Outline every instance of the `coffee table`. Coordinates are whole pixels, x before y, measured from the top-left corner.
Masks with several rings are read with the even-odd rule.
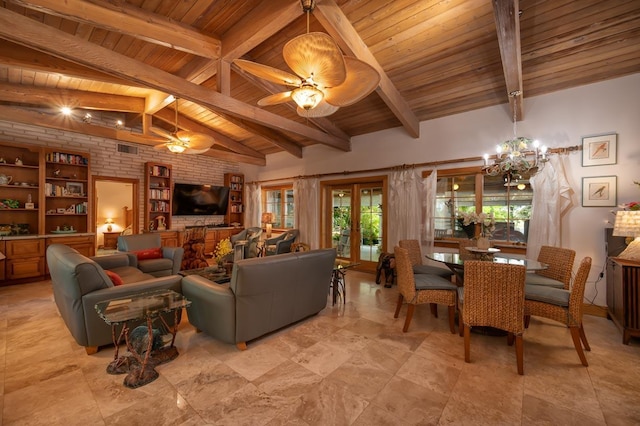
[[[230,275],[228,275],[225,269],[220,269],[216,266],[212,266],[208,267],[181,271],[178,273],[183,276],[198,275],[203,277],[213,282],[220,284],[226,283],[230,281]]]
[[[178,324],[178,312],[192,304],[180,294],[170,290],[158,290],[129,297],[104,301],[96,304],[95,308],[99,316],[112,327],[112,338],[115,348],[114,360],[107,367],[108,374],[123,374],[128,373],[124,380],[124,386],[131,388],[136,388],[153,381],[159,376],[154,366],[173,360],[179,355],[174,345]],[[153,322],[159,319],[166,329],[171,332],[172,338],[169,346],[162,346],[160,337],[154,334]],[[131,356],[119,356],[119,345],[124,337],[126,344]],[[161,314],[174,312],[174,326],[169,326]],[[144,326],[130,329],[131,322],[142,321],[146,322],[146,331]],[[119,334],[115,331],[118,326],[122,327]]]

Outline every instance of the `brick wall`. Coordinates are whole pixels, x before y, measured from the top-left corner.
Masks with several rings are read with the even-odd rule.
[[[95,176],[131,178],[140,180],[139,206],[144,209],[144,162],[151,161],[173,164],[173,182],[220,185],[224,184],[224,172],[239,172],[238,164],[215,159],[200,155],[181,155],[156,151],[150,146],[119,142],[114,140],[83,135],[81,134],[4,121],[0,120],[0,142],[36,145],[87,152],[91,155],[91,173]],[[181,216],[172,218],[172,229],[181,229],[185,226],[200,223],[210,224],[224,222],[224,216]],[[120,153],[117,148],[118,143],[138,148],[138,154]],[[100,122],[103,117],[92,113],[92,123]],[[143,229],[143,214],[141,210],[139,228]]]

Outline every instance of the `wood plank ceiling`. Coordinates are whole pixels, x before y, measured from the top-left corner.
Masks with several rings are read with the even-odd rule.
[[[303,119],[296,114],[293,103],[258,108],[257,99],[284,89],[242,72],[231,61],[243,58],[289,71],[281,54],[286,41],[306,32],[307,19],[298,0],[87,0],[4,0],[0,5],[0,119],[62,129],[153,146],[163,140],[147,131],[151,125],[174,130],[174,105],[167,96],[179,96],[179,127],[213,136],[216,144],[204,155],[262,166],[266,163],[265,155],[281,151],[302,158],[305,146],[320,143],[342,152],[351,150],[350,136],[401,126],[412,137],[418,137],[420,121],[514,101],[519,120],[526,111],[524,98],[640,72],[640,2],[636,0],[318,0],[309,21],[311,31],[326,31],[346,54],[366,61],[382,74],[378,89],[360,102],[320,119]],[[126,129],[118,130],[102,122],[82,123],[83,110],[100,111],[101,117],[125,117]],[[57,112],[63,104],[74,107],[74,119],[62,121]],[[508,96],[518,90],[523,96]]]

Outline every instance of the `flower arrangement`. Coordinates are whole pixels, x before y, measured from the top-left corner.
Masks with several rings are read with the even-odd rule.
[[[624,209],[622,210],[636,211],[640,210],[640,202],[636,201],[632,202],[620,205],[618,207]],[[640,181],[634,181],[634,184],[638,185],[640,188]]]
[[[229,238],[224,239],[219,241],[214,252],[214,254],[218,263],[222,263],[224,257],[229,254],[233,252],[233,248]]]
[[[487,214],[483,212],[481,213],[469,212],[457,211],[457,217],[458,221],[465,227],[472,224],[482,224],[481,235],[484,236],[490,236],[495,230],[495,219],[493,213]]]

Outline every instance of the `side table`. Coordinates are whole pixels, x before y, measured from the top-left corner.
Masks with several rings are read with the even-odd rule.
[[[116,249],[117,247],[117,240],[118,236],[122,233],[118,232],[104,232],[103,234],[104,240],[103,245],[104,249]]]
[[[137,388],[155,380],[158,376],[155,366],[174,359],[179,355],[174,345],[178,322],[178,312],[192,304],[180,294],[170,290],[158,290],[152,292],[142,293],[136,296],[105,301],[96,304],[95,308],[99,316],[112,327],[112,337],[115,348],[114,358],[107,368],[108,374],[121,374],[128,373],[124,380],[124,386],[131,388]],[[169,346],[162,346],[160,337],[154,332],[153,324],[158,318],[164,327],[171,332],[172,338]],[[132,357],[119,356],[119,345],[123,338]],[[174,326],[169,326],[161,314],[174,313]],[[131,330],[130,326],[133,321],[144,321],[146,325]],[[119,334],[116,330],[118,326],[122,327]]]

